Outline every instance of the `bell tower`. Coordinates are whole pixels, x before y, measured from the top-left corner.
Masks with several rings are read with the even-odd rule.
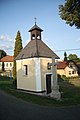
[[[36,25],[36,17],[35,20],[35,25],[28,31],[32,34],[30,34],[31,36],[31,40],[41,40],[41,33],[43,30],[39,27]]]

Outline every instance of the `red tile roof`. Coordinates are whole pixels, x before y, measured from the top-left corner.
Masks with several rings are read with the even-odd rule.
[[[14,61],[14,57],[12,56],[6,56],[2,58],[1,61],[2,62],[13,62]]]
[[[59,62],[58,66],[57,64],[57,69],[64,69],[66,66],[67,68],[68,62],[62,61],[64,62]]]

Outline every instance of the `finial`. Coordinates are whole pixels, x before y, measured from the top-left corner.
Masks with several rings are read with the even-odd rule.
[[[35,16],[34,20],[35,18],[35,26],[36,24],[36,20],[37,18]]]

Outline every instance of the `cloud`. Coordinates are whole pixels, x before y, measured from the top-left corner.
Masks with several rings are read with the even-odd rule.
[[[11,50],[12,51],[13,50],[13,46],[7,45],[0,45],[0,49],[7,50]]]
[[[11,42],[12,42],[12,40],[9,35],[0,35],[0,41]]]

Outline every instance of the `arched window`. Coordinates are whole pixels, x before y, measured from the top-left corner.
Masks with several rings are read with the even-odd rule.
[[[12,67],[12,63],[10,63],[10,67]]]
[[[6,63],[6,67],[8,67],[8,63]]]
[[[35,37],[35,34],[32,34],[32,38],[34,41]]]
[[[40,35],[37,35],[37,39],[40,39]]]

